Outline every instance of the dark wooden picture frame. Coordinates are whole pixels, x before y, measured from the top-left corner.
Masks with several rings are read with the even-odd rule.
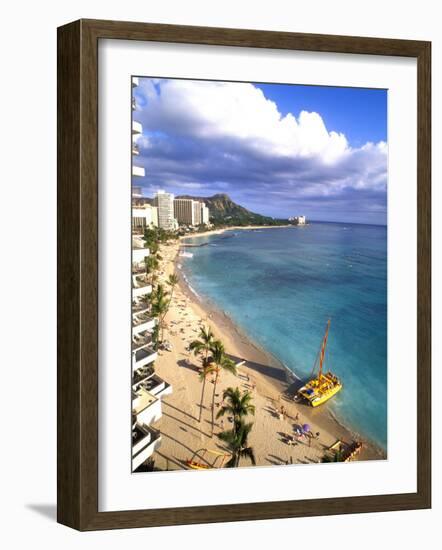
[[[197,27],[94,20],[80,20],[58,28],[58,374],[58,507],[58,522],[80,530],[90,530],[217,522],[429,508],[431,504],[431,401],[430,370],[431,322],[430,238],[431,164],[431,46],[429,42],[386,39]],[[417,493],[301,500],[129,511],[98,512],[98,196],[98,43],[99,39],[115,39],[342,53],[413,57],[417,59],[418,83],[417,204],[418,216],[417,397]]]

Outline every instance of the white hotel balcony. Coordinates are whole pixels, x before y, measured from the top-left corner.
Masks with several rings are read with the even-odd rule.
[[[155,422],[160,419],[162,415],[161,404],[161,400],[144,388],[141,388],[132,393],[132,413],[136,418],[138,423],[142,423],[148,425]]]
[[[153,349],[147,346],[146,346],[132,352],[132,368],[133,372],[152,363],[156,360],[158,356],[157,352]]]
[[[133,335],[132,340],[132,352],[136,351],[146,346],[152,346],[153,344],[153,340],[152,333],[148,331],[144,331],[137,334]]]
[[[137,135],[142,133],[142,124],[136,121],[132,121],[132,135]]]
[[[172,393],[172,386],[161,378],[159,375],[154,372],[139,384],[137,390],[143,390],[148,391],[152,395],[160,399]]]
[[[148,250],[150,250],[149,249],[145,247],[145,242],[143,236],[138,234],[132,234],[132,244],[133,248],[144,248]],[[133,217],[139,217],[144,213],[143,209],[140,209],[134,208],[132,212]]]
[[[145,175],[145,170],[144,168],[139,166],[133,165],[132,168],[132,175],[135,176],[140,177],[144,177]]]
[[[152,291],[152,286],[148,283],[146,279],[146,275],[142,273],[133,275],[132,298],[135,299],[144,295],[149,295]]]
[[[149,248],[137,247],[133,247],[132,250],[132,262],[135,263],[139,263],[143,262],[145,257],[149,256],[150,254]]]
[[[141,383],[152,377],[155,373],[153,364],[141,368],[134,372],[132,378],[132,387],[135,392]]]
[[[132,330],[133,336],[138,335],[143,332],[148,331],[152,331],[156,324],[156,319],[149,317],[148,312],[133,315],[132,324]]]
[[[148,313],[150,310],[150,304],[146,301],[139,300],[137,301],[133,301],[132,304],[132,315],[138,315],[142,313]],[[140,347],[142,346],[137,346]]]
[[[152,455],[154,451],[160,447],[161,443],[161,435],[159,431],[145,425],[136,423],[132,430],[132,471],[136,470],[136,469]]]

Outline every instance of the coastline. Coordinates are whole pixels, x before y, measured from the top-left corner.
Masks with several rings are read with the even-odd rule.
[[[195,293],[186,279],[181,275],[179,284],[181,289],[190,301],[191,305],[213,330],[226,344],[227,351],[233,350],[237,352],[227,354],[239,359],[245,359],[247,366],[241,367],[243,371],[257,380],[261,379],[268,392],[272,394],[273,399],[296,411],[294,415],[298,412],[310,423],[317,426],[321,430],[335,434],[336,438],[345,441],[357,439],[363,441],[365,448],[358,459],[366,460],[386,458],[385,451],[369,439],[346,426],[344,421],[340,420],[327,406],[315,409],[302,404],[293,402],[289,398],[303,383],[299,377],[278,359],[254,341],[242,331],[228,315],[206,299]],[[258,369],[256,365],[264,365],[262,369]],[[177,270],[178,274],[182,270]]]
[[[181,245],[180,241],[167,246],[168,251],[162,271],[164,277],[175,271],[180,278],[167,321],[174,352],[170,354],[162,352],[158,362],[159,375],[177,385],[179,391],[188,393],[186,404],[183,393],[173,405],[174,398],[170,395],[170,404],[177,410],[192,406],[194,410],[191,416],[196,420],[198,409],[197,401],[201,390],[201,385],[195,373],[199,359],[190,356],[183,345],[198,336],[196,326],[210,326],[216,337],[224,342],[227,354],[236,362],[246,361],[239,369],[239,377],[223,374],[223,384],[220,389],[229,385],[241,386],[242,390],[253,388],[256,412],[255,425],[261,426],[261,433],[254,427],[253,442],[258,451],[257,463],[261,466],[271,464],[289,464],[288,459],[297,463],[319,462],[325,451],[338,440],[349,442],[362,439],[364,446],[357,460],[378,460],[386,458],[386,453],[375,444],[349,430],[326,406],[316,409],[294,402],[292,397],[301,383],[292,372],[277,359],[254,342],[223,312],[210,302],[197,294],[191,287],[179,266],[182,259],[177,255]],[[309,423],[312,433],[320,433],[318,440],[311,448],[304,444],[289,450],[291,456],[287,456],[287,446],[280,437],[280,433],[291,433],[296,419],[300,424]],[[166,457],[175,452],[175,458],[179,453],[178,436],[182,436],[183,427],[176,426],[169,420],[162,432],[173,433],[170,448],[163,444],[161,450]],[[204,432],[195,445],[216,444],[216,439],[206,439]],[[184,365],[183,360],[189,369],[193,369],[192,376],[182,369],[178,378],[175,364]],[[282,405],[286,411],[283,431],[280,420],[275,419]],[[183,327],[176,335],[174,329],[181,322]],[[205,410],[210,409],[209,396],[207,396]],[[209,234],[216,234],[226,230],[218,230]],[[184,430],[189,430],[188,420]],[[186,448],[194,448],[186,442]],[[206,425],[211,423],[206,419]]]
[[[247,230],[273,229],[296,227],[298,226],[290,224],[284,225],[263,225],[259,226],[255,225],[243,226],[235,226],[209,230],[203,232],[193,233],[189,235],[184,235],[179,237],[179,241],[190,238],[195,238],[214,235],[221,234],[228,231]]]

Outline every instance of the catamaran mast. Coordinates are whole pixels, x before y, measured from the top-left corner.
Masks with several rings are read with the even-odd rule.
[[[320,361],[319,372],[318,381],[320,381],[321,380],[323,364],[324,361],[325,353],[326,346],[329,330],[331,320],[329,319],[327,323],[325,335],[322,343],[320,357]]]

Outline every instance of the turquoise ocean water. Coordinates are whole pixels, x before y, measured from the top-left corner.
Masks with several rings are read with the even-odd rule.
[[[343,381],[344,389],[327,405],[349,427],[370,437],[386,450],[387,446],[387,227],[378,226],[316,222],[305,227],[230,231],[217,235],[188,238],[185,242],[206,245],[186,249],[193,254],[193,258],[181,258],[182,270],[194,290],[227,314],[252,340],[269,351],[300,378],[307,378],[311,373],[328,318],[331,322],[326,363]]]

